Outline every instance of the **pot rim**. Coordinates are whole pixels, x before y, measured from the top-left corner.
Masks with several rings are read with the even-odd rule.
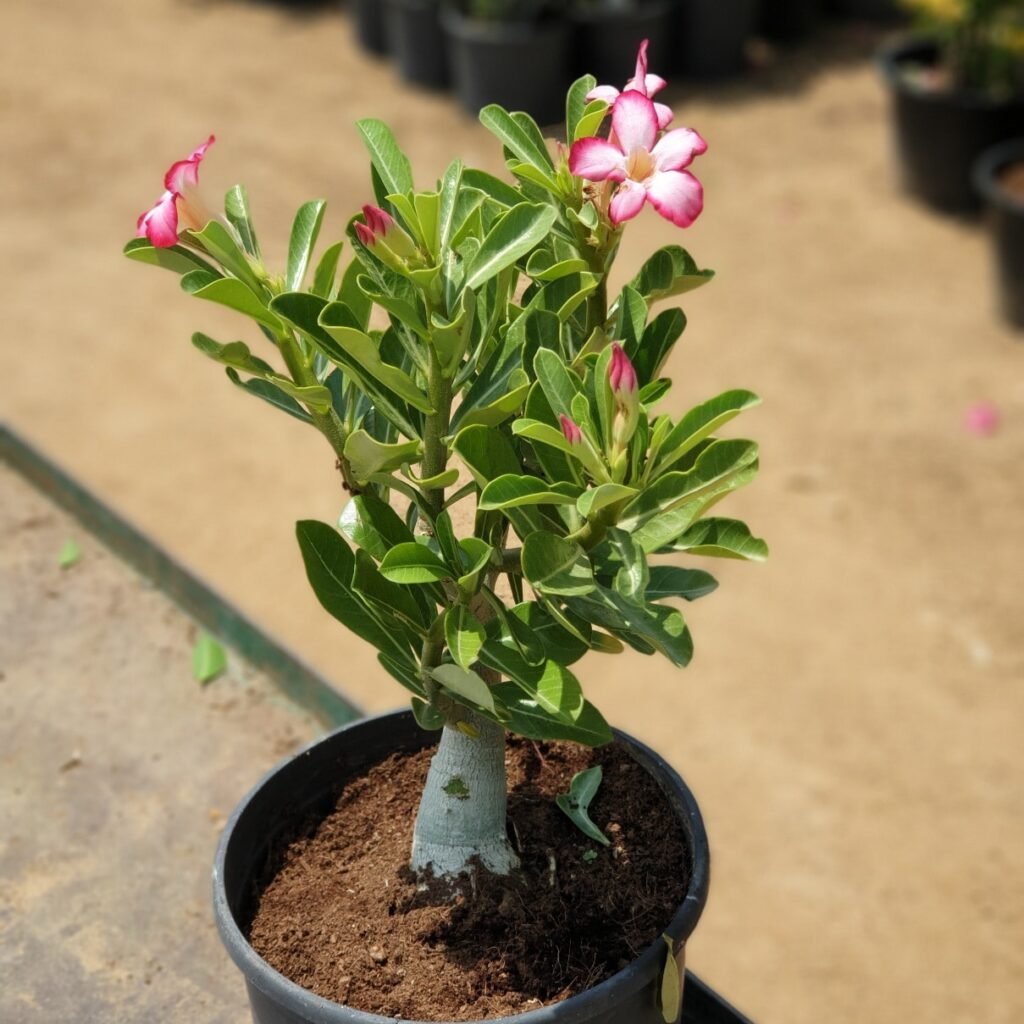
[[[998,184],[997,178],[1000,172],[1008,166],[1015,163],[1024,164],[1024,136],[1005,140],[983,151],[972,166],[972,180],[976,189],[983,198],[990,203],[1024,213],[1024,203],[1014,199]]]
[[[266,772],[236,806],[218,840],[212,875],[214,916],[224,947],[247,981],[273,1000],[302,1006],[302,1012],[318,1024],[394,1024],[395,1019],[355,1009],[317,995],[285,977],[259,956],[243,935],[228,904],[224,881],[227,850],[237,823],[255,797],[274,776],[318,746],[353,728],[394,716],[412,717],[411,711],[404,709],[356,719],[313,741]],[[630,753],[650,773],[655,764],[684,807],[691,841],[692,872],[686,893],[665,931],[677,944],[690,936],[704,907],[708,894],[710,853],[707,836],[701,813],[692,792],[677,772],[652,749],[621,730],[612,729],[616,739],[630,747]],[[568,999],[517,1015],[488,1019],[485,1024],[582,1024],[593,1011],[607,1009],[612,997],[632,994],[649,984],[649,975],[658,975],[664,953],[664,943],[660,936],[632,962],[616,974]],[[451,1024],[455,1022],[409,1020],[403,1024]]]
[[[903,68],[913,56],[928,57],[937,58],[940,50],[939,42],[935,37],[918,33],[904,33],[885,43],[878,50],[876,59],[882,73],[893,89],[922,103],[957,106],[962,109],[990,111],[1019,105],[1024,110],[1024,93],[1013,93],[1005,97],[996,97],[974,90],[948,90],[926,91],[912,87],[902,73]]]

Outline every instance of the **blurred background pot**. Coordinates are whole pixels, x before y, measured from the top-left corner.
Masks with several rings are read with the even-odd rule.
[[[760,31],[766,38],[781,42],[789,42],[804,38],[812,32],[820,20],[822,11],[822,0],[761,0],[759,24]]]
[[[406,81],[431,88],[444,88],[449,80],[446,38],[440,23],[440,0],[384,0],[386,37],[388,47],[395,60],[400,74]]]
[[[246,981],[255,1024],[377,1024],[385,1019],[323,999],[282,976],[257,954],[245,937],[256,895],[279,845],[311,820],[325,817],[334,807],[340,787],[395,752],[419,750],[436,740],[436,735],[421,730],[408,710],[355,722],[322,739],[266,775],[235,810],[224,831],[218,847],[213,874],[214,913],[221,939]],[[605,981],[566,1000],[512,1017],[491,1018],[492,1024],[663,1024],[659,995],[666,956],[666,944],[659,938],[630,964]],[[679,775],[655,752],[616,729],[616,739],[658,784],[685,834],[690,854],[688,890],[665,932],[672,940],[681,972],[685,944],[696,925],[706,902],[710,859],[706,834],[697,803]]]
[[[898,0],[826,0],[826,11],[840,16],[863,21],[894,22],[905,18],[906,14],[899,5]]]
[[[564,96],[570,82],[570,33],[568,23],[560,19],[518,20],[480,19],[453,6],[442,7],[442,23],[447,41],[452,82],[461,104],[474,116],[485,105],[496,103],[512,111],[526,111],[542,125],[557,123],[564,117]]]
[[[971,181],[973,163],[986,148],[1020,133],[1024,120],[1024,95],[999,99],[979,92],[959,91],[939,84],[929,85],[930,73],[939,70],[939,49],[935,42],[916,38],[899,40],[883,48],[880,58],[891,96],[897,157],[906,189],[935,208],[949,212],[970,212],[978,209],[980,201]]]
[[[671,0],[628,0],[623,4],[608,3],[601,0],[577,0],[569,15],[573,30],[574,72],[576,77],[585,73],[593,74],[600,83],[620,87],[633,76],[638,48],[644,39],[649,40],[649,68],[656,73],[670,66],[670,41],[675,3]]]
[[[385,29],[384,5],[383,0],[350,0],[350,8],[357,40],[364,49],[374,54],[383,55],[387,53],[387,43]]]
[[[1024,135],[986,150],[974,165],[974,185],[985,206],[992,237],[999,292],[1000,307],[1008,321],[1019,329],[1024,329]],[[1024,121],[1019,126],[1024,133]]]
[[[747,44],[756,30],[758,10],[757,0],[679,0],[674,40],[678,71],[691,78],[710,79],[726,77],[742,72],[747,66]]]

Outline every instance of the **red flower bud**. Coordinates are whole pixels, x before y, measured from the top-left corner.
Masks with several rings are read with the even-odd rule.
[[[638,381],[635,369],[619,342],[614,342],[612,348],[612,356],[609,368],[609,381],[613,392],[618,399],[636,393],[638,389]]]
[[[582,443],[582,433],[580,428],[574,421],[564,414],[560,414],[559,418],[563,435],[570,444],[575,446]]]

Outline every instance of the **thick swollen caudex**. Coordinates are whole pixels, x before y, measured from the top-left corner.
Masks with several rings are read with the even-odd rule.
[[[500,726],[474,715],[466,715],[475,737],[450,725],[444,728],[438,749],[433,758],[415,824],[411,867],[418,873],[432,872],[434,876],[451,878],[472,870],[474,857],[494,874],[507,874],[519,866],[519,861],[508,840],[506,828],[507,787],[505,765],[505,732]]]

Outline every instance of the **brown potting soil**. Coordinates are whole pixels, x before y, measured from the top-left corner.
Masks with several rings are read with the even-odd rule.
[[[632,962],[668,925],[688,886],[687,848],[682,829],[655,782],[623,749],[613,746],[594,751],[568,744],[536,744],[512,739],[508,751],[510,834],[520,854],[523,869],[507,879],[480,869],[458,882],[454,896],[446,883],[418,884],[407,868],[413,821],[432,751],[395,755],[345,787],[331,816],[289,844],[260,899],[248,938],[256,951],[278,971],[321,996],[367,1012],[413,1020],[471,1020],[522,1013],[589,988]],[[585,837],[555,805],[554,796],[568,790],[573,774],[594,764],[603,765],[603,781],[589,813],[612,843],[606,848]]]
[[[999,188],[1008,195],[1019,205],[1024,207],[1024,162],[1019,162],[1010,165],[1002,170],[998,177]]]

